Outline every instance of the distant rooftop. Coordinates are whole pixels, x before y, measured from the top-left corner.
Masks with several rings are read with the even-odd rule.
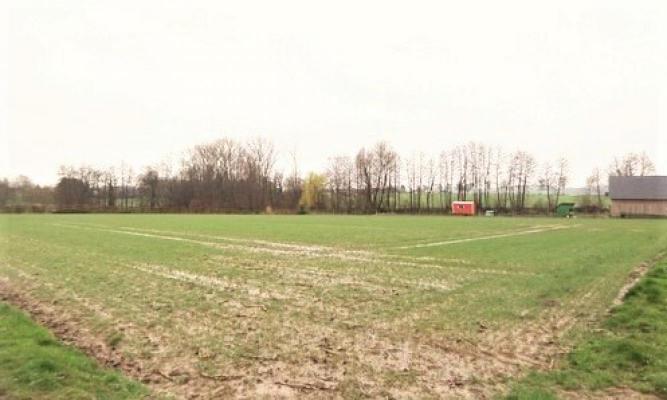
[[[611,199],[624,200],[667,200],[667,176],[609,176],[609,194]]]

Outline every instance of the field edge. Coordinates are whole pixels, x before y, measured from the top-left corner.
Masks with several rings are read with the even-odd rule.
[[[130,379],[124,374],[111,366],[100,365],[95,357],[91,357],[79,348],[62,341],[59,335],[33,319],[31,314],[16,306],[6,294],[4,285],[0,284],[1,293],[0,300],[0,348],[0,398],[17,399],[67,399],[82,398],[127,399],[143,399],[152,398],[149,389],[141,384]]]
[[[648,263],[633,271],[609,310],[608,316],[597,329],[587,331],[584,336],[552,371],[534,371],[512,384],[509,393],[500,397],[506,400],[527,400],[532,399],[553,400],[561,398],[568,399],[606,399],[610,398],[627,399],[667,399],[667,254],[661,252]]]

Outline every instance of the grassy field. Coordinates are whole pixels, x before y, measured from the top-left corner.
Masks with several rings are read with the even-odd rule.
[[[140,385],[129,381],[117,372],[102,369],[93,361],[77,350],[59,344],[50,333],[43,328],[36,325],[21,312],[0,302],[0,398],[33,400],[42,399],[60,399],[64,400],[85,399],[144,399],[148,391]]]
[[[65,336],[103,361],[115,365],[152,388],[156,394],[213,397],[367,397],[424,398],[492,396],[508,390],[516,377],[533,370],[548,370],[575,344],[601,323],[633,270],[667,249],[667,221],[590,219],[510,218],[151,215],[0,215],[0,286],[14,302],[43,317],[47,324],[62,328]]]

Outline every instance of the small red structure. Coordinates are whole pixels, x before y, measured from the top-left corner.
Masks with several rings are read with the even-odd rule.
[[[452,201],[452,215],[475,215],[475,203],[472,201]]]

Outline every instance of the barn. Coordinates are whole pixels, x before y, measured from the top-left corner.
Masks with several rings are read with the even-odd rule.
[[[611,176],[609,179],[609,194],[611,201],[611,215],[616,217],[633,216],[667,216],[667,176]]]

